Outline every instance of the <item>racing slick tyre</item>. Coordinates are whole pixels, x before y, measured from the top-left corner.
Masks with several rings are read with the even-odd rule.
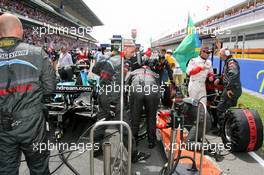
[[[263,140],[263,127],[262,122],[257,111],[251,109],[247,109],[233,108],[235,109],[230,109],[226,112],[225,116],[225,120],[223,129],[222,140],[224,144],[227,149],[232,149],[229,151],[236,152],[246,152],[253,151],[258,149],[262,146]]]

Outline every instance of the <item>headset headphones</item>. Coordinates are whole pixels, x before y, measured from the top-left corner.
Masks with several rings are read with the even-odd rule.
[[[226,48],[224,52],[225,56],[227,56],[227,57],[231,55],[230,50],[229,50]]]

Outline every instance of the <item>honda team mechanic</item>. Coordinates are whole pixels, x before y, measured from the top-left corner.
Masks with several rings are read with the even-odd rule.
[[[41,102],[44,95],[49,94],[55,89],[55,73],[48,60],[48,57],[41,48],[30,45],[22,42],[23,32],[22,24],[16,16],[9,14],[3,14],[0,18],[0,104],[0,175],[18,175],[21,156],[22,151],[24,153],[31,175],[50,175],[48,166],[49,160],[49,154],[48,150],[40,153],[37,147],[40,143],[44,143],[47,141],[44,111],[44,107]]]

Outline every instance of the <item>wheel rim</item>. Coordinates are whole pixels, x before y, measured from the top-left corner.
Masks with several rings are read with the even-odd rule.
[[[232,120],[228,119],[227,120],[224,127],[225,135],[225,137],[229,143],[230,142],[232,141],[232,136],[231,132],[232,134],[231,127],[231,121]]]

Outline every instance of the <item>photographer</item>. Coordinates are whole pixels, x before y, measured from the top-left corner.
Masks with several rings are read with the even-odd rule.
[[[166,107],[170,107],[172,103],[170,98],[171,96],[170,90],[172,85],[173,83],[174,85],[173,78],[173,72],[167,59],[166,58],[167,53],[166,49],[162,49],[160,55],[159,54],[159,59],[157,64],[155,64],[154,70],[158,75],[159,73],[160,81],[159,83],[163,86],[165,90],[162,97],[162,104]],[[173,51],[169,50],[167,51],[170,53]]]

